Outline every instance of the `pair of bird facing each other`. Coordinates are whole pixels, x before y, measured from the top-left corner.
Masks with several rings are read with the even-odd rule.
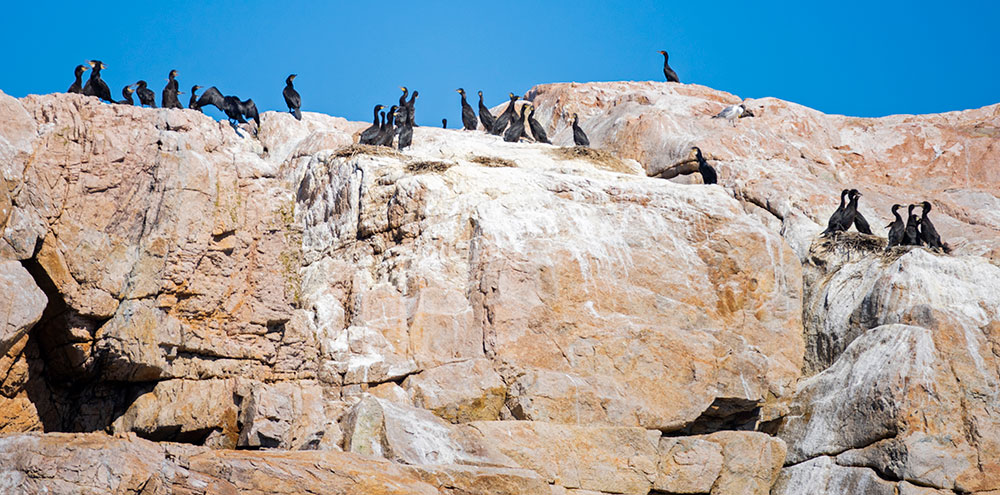
[[[891,211],[896,219],[885,227],[889,228],[887,249],[901,245],[905,246],[910,245],[916,246],[923,245],[946,252],[950,252],[950,247],[943,243],[928,215],[931,209],[931,204],[927,201],[908,205],[908,217],[905,225],[897,210],[903,205],[893,204]],[[921,216],[917,217],[912,211],[917,207],[921,208]]]
[[[827,229],[820,234],[825,235],[836,232],[848,231],[853,223],[858,232],[869,235],[873,235],[869,223],[858,210],[858,200],[862,195],[857,189],[844,189],[840,196],[841,200],[838,209],[833,213],[828,221]]]
[[[412,145],[413,125],[412,114],[405,110],[406,117],[401,125],[396,126],[396,116],[401,114],[397,105],[390,107],[387,118],[387,112],[379,112],[385,105],[377,104],[374,108],[374,119],[373,124],[364,130],[359,137],[360,144],[392,147],[394,137],[398,134],[397,148],[401,150]],[[379,116],[381,114],[381,123]]]

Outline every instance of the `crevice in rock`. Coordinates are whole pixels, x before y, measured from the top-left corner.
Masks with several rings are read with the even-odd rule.
[[[760,405],[757,401],[740,398],[717,397],[713,402],[698,418],[679,429],[670,431],[664,431],[663,435],[669,437],[675,437],[708,434],[720,431],[755,431],[760,417],[761,409]]]
[[[22,261],[22,265],[34,279],[36,285],[45,293],[48,302],[38,323],[30,330],[24,352],[28,365],[28,375],[23,387],[28,399],[35,407],[44,432],[90,432],[106,430],[116,418],[123,414],[138,396],[153,388],[150,382],[114,382],[102,380],[103,358],[95,352],[96,331],[110,318],[97,318],[81,314],[68,304],[52,279],[38,261],[36,248],[35,256]]]

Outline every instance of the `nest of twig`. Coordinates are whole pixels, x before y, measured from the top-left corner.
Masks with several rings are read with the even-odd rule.
[[[550,151],[558,158],[565,159],[582,159],[590,162],[600,169],[615,172],[629,174],[633,174],[634,170],[626,165],[624,161],[607,151],[581,146],[573,147],[559,147],[555,148]]]
[[[381,146],[358,144],[355,143],[338,149],[333,152],[331,156],[336,158],[349,157],[353,157],[359,155],[385,156],[399,158],[404,156],[393,148]]]
[[[469,160],[472,162],[487,167],[509,167],[513,168],[517,167],[516,163],[511,160],[497,157],[479,156],[474,156]]]
[[[423,173],[442,173],[455,165],[454,163],[439,161],[418,161],[405,164],[405,170],[410,173],[420,174]]]

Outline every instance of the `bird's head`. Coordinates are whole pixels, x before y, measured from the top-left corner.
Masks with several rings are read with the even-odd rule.
[[[168,75],[169,79],[173,79],[177,77],[179,75],[178,71],[174,69],[175,70],[171,70]]]
[[[483,92],[481,91],[482,90],[478,91],[478,96],[482,97],[483,96]]]
[[[465,94],[465,90],[463,88],[459,88],[455,90],[457,92],[464,96]]]
[[[412,98],[416,99],[417,98],[419,97],[419,93],[418,91],[414,91],[412,94]]]
[[[924,201],[919,205],[923,208],[923,213],[925,214],[931,210],[931,205],[928,201]]]
[[[658,52],[666,58],[668,57],[668,53],[667,52],[663,50],[659,50]]]
[[[144,88],[147,86],[147,82],[143,80],[139,80],[134,84],[140,88]]]
[[[901,206],[900,204],[893,204],[891,208],[892,213],[894,213],[894,215]]]
[[[851,198],[857,198],[862,196],[862,194],[856,189],[851,189],[849,194]]]
[[[385,108],[385,106],[381,104],[377,104],[375,108],[375,111],[378,111],[384,108]]]
[[[194,85],[191,89],[192,94],[193,93],[197,91],[202,88],[202,87],[198,85]]]
[[[400,87],[401,90],[404,94],[408,92],[408,91],[407,87],[403,86]]]
[[[75,70],[75,72],[78,76],[84,72],[89,69],[89,67],[84,65],[78,65]]]
[[[126,92],[131,93],[132,93],[136,90],[135,89],[132,85],[129,85],[124,88]]]

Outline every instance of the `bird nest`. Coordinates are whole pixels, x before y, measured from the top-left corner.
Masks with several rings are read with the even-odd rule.
[[[516,163],[511,160],[497,157],[475,156],[470,159],[471,162],[487,167],[511,167],[513,168],[517,167]]]
[[[353,157],[359,155],[388,156],[389,157],[401,158],[404,156],[394,149],[389,147],[381,146],[358,144],[352,144],[335,150],[331,156],[332,158]]]
[[[590,162],[600,169],[619,173],[634,174],[634,170],[627,165],[624,161],[607,151],[595,149],[583,146],[577,146],[573,147],[560,147],[550,150],[557,158],[564,159],[582,159]]]
[[[405,170],[409,173],[419,174],[424,173],[442,173],[456,164],[453,163],[438,161],[418,161],[405,164]]]

